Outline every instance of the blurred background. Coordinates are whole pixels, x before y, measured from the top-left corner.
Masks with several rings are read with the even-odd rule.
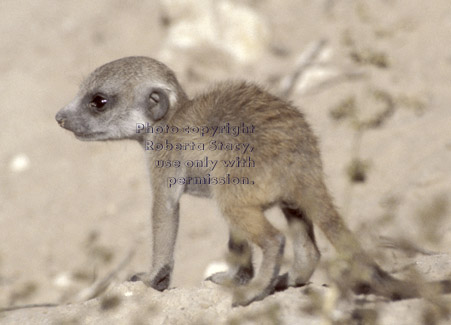
[[[244,79],[256,82],[300,107],[320,139],[327,182],[341,213],[367,249],[373,252],[387,269],[392,270],[408,265],[417,255],[432,252],[451,252],[451,225],[449,203],[451,196],[451,10],[448,0],[439,0],[429,3],[419,0],[243,0],[81,1],[22,1],[1,0],[0,8],[0,307],[28,303],[70,301],[78,292],[109,272],[132,250],[136,253],[117,280],[122,281],[135,272],[146,270],[150,264],[150,190],[141,147],[133,142],[101,143],[80,142],[57,125],[53,117],[75,94],[81,81],[96,67],[117,58],[133,55],[151,56],[172,67],[190,97],[223,79]],[[223,262],[227,244],[227,229],[214,204],[208,200],[185,196],[181,205],[181,221],[172,286],[199,286],[210,263]],[[335,252],[319,232],[324,264]],[[281,230],[286,227],[277,210],[271,210],[267,215]],[[320,268],[312,281],[326,282]],[[288,248],[286,263],[291,259]]]

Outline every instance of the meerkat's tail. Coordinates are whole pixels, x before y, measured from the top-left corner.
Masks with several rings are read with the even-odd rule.
[[[412,281],[406,280],[402,280],[395,278],[381,268],[368,253],[365,252],[357,238],[349,229],[333,205],[332,201],[325,187],[315,187],[315,193],[308,193],[312,196],[304,194],[303,207],[313,222],[320,228],[337,251],[341,258],[349,262],[350,268],[345,276],[339,278],[356,293],[361,294],[367,294],[371,293],[394,300],[406,299],[437,294],[451,293],[451,280],[446,280],[431,282],[424,282],[416,279]],[[315,197],[320,197],[324,199],[320,201],[312,199]]]
[[[430,282],[425,281],[419,277],[414,280],[411,279],[403,280],[398,279],[392,276],[382,269],[375,263],[370,266],[369,273],[372,275],[367,279],[357,277],[354,281],[350,281],[352,290],[358,294],[374,294],[388,298],[392,300],[399,300],[424,297],[433,297],[437,295],[451,293],[451,280],[430,281]]]

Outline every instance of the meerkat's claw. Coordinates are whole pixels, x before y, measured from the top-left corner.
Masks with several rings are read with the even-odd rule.
[[[242,269],[240,269],[236,272],[232,272],[228,271],[215,273],[205,279],[206,281],[210,281],[219,285],[227,286],[236,285],[240,286],[245,285],[251,280],[253,276],[253,272],[245,271]]]

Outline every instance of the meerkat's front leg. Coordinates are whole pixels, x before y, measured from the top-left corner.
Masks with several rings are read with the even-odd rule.
[[[159,191],[154,190],[154,199],[152,213],[153,254],[151,271],[134,275],[130,280],[133,281],[142,281],[147,285],[157,290],[162,291],[169,287],[171,274],[174,266],[174,251],[179,221],[179,196],[174,197]]]
[[[228,245],[229,252],[228,257],[228,261],[230,269],[228,271],[215,273],[206,279],[220,285],[245,285],[251,280],[254,275],[254,271],[252,261],[252,250],[247,240],[231,230]]]

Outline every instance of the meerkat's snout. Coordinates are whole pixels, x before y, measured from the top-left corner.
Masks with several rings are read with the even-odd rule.
[[[64,128],[65,120],[66,120],[65,116],[61,113],[61,111],[57,113],[55,117],[56,121],[57,121],[58,125]]]

